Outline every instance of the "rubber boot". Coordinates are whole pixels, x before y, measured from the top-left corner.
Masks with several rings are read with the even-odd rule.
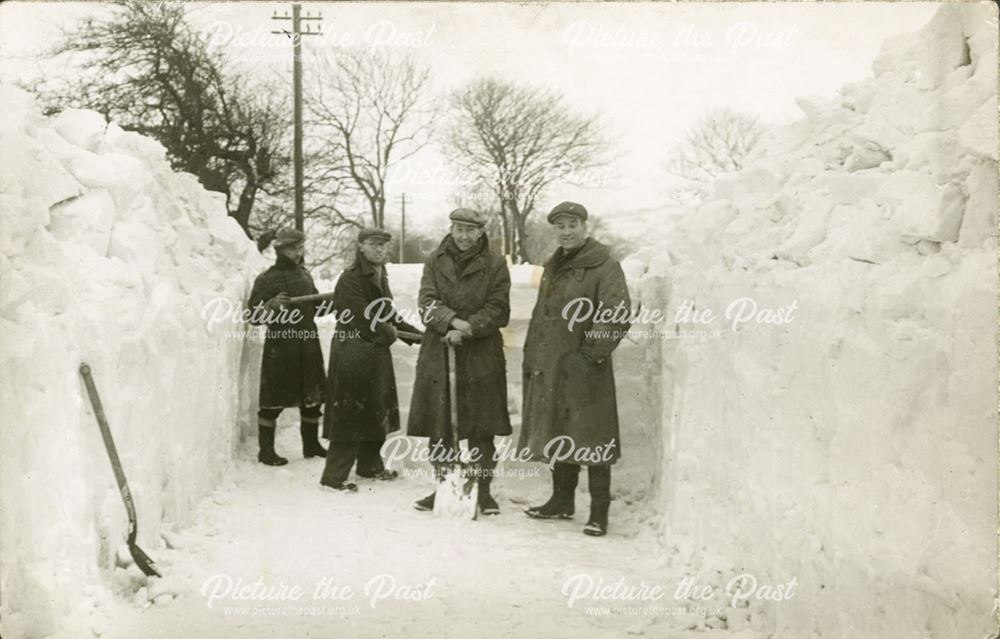
[[[486,476],[482,476],[478,478],[478,506],[481,514],[486,515],[496,515],[501,512],[497,503],[490,493],[490,488],[492,477]]]
[[[325,458],[328,452],[320,443],[318,435],[320,424],[317,422],[302,421],[300,425],[300,432],[302,440],[303,456],[307,459],[315,457]]]
[[[258,462],[271,466],[282,466],[288,463],[287,459],[278,455],[275,451],[274,447],[276,428],[271,426],[258,425],[258,432],[259,449],[258,458]]]
[[[611,500],[610,485],[611,466],[589,466],[588,471],[588,485],[591,498],[590,516],[583,530],[585,534],[592,536],[605,536],[608,526],[608,513]]]
[[[604,536],[607,532],[610,501],[597,503],[592,501],[590,508],[590,516],[588,521],[583,530],[584,534],[591,536]]]
[[[575,509],[575,492],[578,481],[579,471],[579,466],[561,463],[556,463],[552,469],[553,487],[553,494],[545,504],[526,509],[525,513],[530,517],[540,519],[569,519],[573,517]]]

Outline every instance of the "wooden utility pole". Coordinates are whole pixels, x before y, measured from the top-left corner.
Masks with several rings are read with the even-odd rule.
[[[399,245],[399,263],[404,263],[404,247],[406,235],[406,204],[412,201],[407,198],[407,196],[404,192],[400,197],[401,211],[401,221]]]
[[[283,30],[273,30],[272,34],[285,35],[292,40],[293,50],[294,144],[293,148],[295,217],[296,230],[304,231],[303,155],[302,146],[303,131],[302,118],[302,80],[301,57],[301,35],[321,35],[321,25],[317,25],[317,31],[312,31],[309,22],[322,20],[322,14],[301,16],[301,5],[295,2],[292,6],[292,13],[290,17],[287,13],[279,16],[276,11],[272,16],[271,20],[292,20],[292,31]],[[306,21],[306,30],[302,32],[301,25],[302,21]]]

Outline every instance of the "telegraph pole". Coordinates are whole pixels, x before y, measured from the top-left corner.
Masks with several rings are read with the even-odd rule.
[[[302,142],[303,136],[302,113],[302,80],[301,57],[301,35],[321,35],[321,25],[317,25],[317,31],[312,31],[309,22],[322,20],[321,13],[311,17],[308,11],[304,17],[301,14],[301,5],[295,2],[292,6],[292,13],[290,17],[287,13],[278,16],[276,10],[270,19],[275,20],[292,20],[292,31],[283,30],[272,30],[272,34],[285,35],[292,40],[293,50],[293,87],[294,109],[294,138],[293,145],[295,220],[296,229],[300,231],[304,230],[303,212],[304,208],[303,177],[303,159]],[[306,30],[302,32],[301,25],[302,21],[306,21]]]
[[[413,201],[408,199],[406,194],[404,193],[400,195],[401,213],[401,222],[399,246],[399,263],[404,263],[404,248],[406,233],[406,203]]]

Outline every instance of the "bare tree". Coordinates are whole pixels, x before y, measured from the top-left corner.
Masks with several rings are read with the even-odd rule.
[[[452,116],[446,139],[447,146],[455,153],[463,169],[470,172],[491,189],[497,199],[505,238],[504,250],[520,261],[528,261],[530,257],[525,240],[527,233],[526,220],[534,211],[538,198],[547,187],[558,181],[572,182],[574,174],[603,164],[600,154],[608,147],[597,118],[574,113],[561,94],[548,89],[521,87],[509,82],[482,78],[473,82],[451,96]]]
[[[336,225],[362,226],[369,223],[382,228],[385,223],[386,186],[391,166],[413,155],[427,143],[431,137],[435,111],[427,101],[430,83],[428,71],[407,58],[397,60],[376,51],[356,50],[315,57],[315,80],[309,88],[306,105],[310,139],[308,168],[311,191],[318,204]]]
[[[725,109],[708,111],[686,134],[682,142],[673,149],[667,163],[667,171],[682,180],[682,184],[671,192],[672,199],[682,204],[699,204],[703,197],[704,189],[721,175],[742,170],[747,157],[759,141],[766,129],[756,116]]]
[[[250,86],[246,78],[238,76],[186,21],[182,4],[133,0],[118,0],[108,18],[88,18],[83,24],[64,33],[49,55],[66,59],[75,68],[70,80],[48,82],[34,88],[49,112],[75,107],[96,110],[122,127],[157,139],[166,149],[173,168],[196,175],[207,189],[225,193],[230,214],[250,236],[250,217],[259,192],[275,180],[288,163],[284,140],[286,128],[283,98],[274,92]]]
[[[365,212],[362,208],[352,214],[345,203],[350,198],[341,194],[340,185],[315,178],[312,168],[322,164],[313,151],[304,155],[304,208],[303,213],[304,231],[308,239],[307,265],[316,266],[334,259],[342,259],[350,249],[354,231],[364,225]],[[285,171],[266,189],[262,191],[250,222],[250,230],[258,240],[259,246],[266,246],[279,228],[294,226],[294,181],[291,171]]]

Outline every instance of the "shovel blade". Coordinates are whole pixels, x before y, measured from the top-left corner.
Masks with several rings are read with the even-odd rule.
[[[162,576],[158,570],[154,562],[143,550],[133,543],[128,544],[130,553],[139,569],[147,576],[153,576],[160,577]]]
[[[478,492],[478,481],[472,474],[457,466],[445,470],[439,479],[436,490],[433,515],[450,519],[475,520],[477,516]]]

